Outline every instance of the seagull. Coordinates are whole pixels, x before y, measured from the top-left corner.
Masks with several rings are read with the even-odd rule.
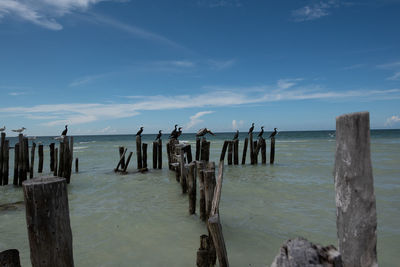
[[[239,139],[238,138],[239,134],[239,130],[237,130],[233,138],[233,140]]]
[[[141,135],[143,131],[143,127],[140,127],[140,129],[136,134],[136,136],[141,136]]]
[[[204,136],[208,133],[212,134],[210,135],[215,135],[215,134],[211,132],[208,128],[203,128],[201,129],[197,132],[196,137],[199,137]]]
[[[177,126],[178,126],[176,123],[174,130],[171,132],[170,137],[171,138],[176,138],[177,132]]]
[[[274,137],[277,133],[277,128],[274,128],[274,133],[273,131],[269,137],[270,138]]]
[[[161,131],[162,133],[162,130],[159,130],[159,132],[155,140],[160,140],[162,135]]]
[[[252,133],[254,129],[254,123],[252,123],[252,125],[249,129],[249,130],[248,134]]]
[[[22,132],[27,128],[23,127],[22,128],[13,130],[11,131],[21,133]]]
[[[61,136],[66,136],[68,131],[68,127],[67,129],[68,125],[65,125],[65,128],[61,134]]]
[[[260,134],[259,132],[258,137],[262,137],[262,136],[264,132],[264,126],[262,126],[261,129]]]
[[[5,131],[6,127],[4,125],[3,128],[0,128],[0,132],[1,132]]]

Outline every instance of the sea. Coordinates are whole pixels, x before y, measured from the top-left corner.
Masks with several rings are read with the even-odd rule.
[[[68,190],[71,225],[73,236],[73,250],[75,266],[195,266],[200,235],[207,234],[206,226],[199,218],[198,202],[195,216],[188,214],[188,195],[183,195],[172,171],[168,170],[166,151],[167,135],[163,139],[163,169],[152,170],[152,145],[155,135],[143,135],[142,142],[148,143],[148,161],[149,171],[145,173],[136,173],[135,135],[102,135],[98,136],[74,136],[74,157],[79,158],[79,173],[73,172]],[[276,137],[275,163],[251,165],[248,152],[246,165],[225,165],[220,208],[221,222],[229,260],[231,266],[269,266],[286,240],[300,236],[320,245],[337,245],[336,214],[333,171],[336,142],[334,131],[295,131],[279,133]],[[378,223],[378,261],[380,266],[399,266],[400,240],[400,130],[371,130],[371,148]],[[31,266],[24,204],[14,204],[12,208],[0,210],[0,251],[13,248],[19,250],[22,266]],[[12,186],[13,153],[11,149],[10,156],[10,185],[0,187],[0,205],[23,201],[22,188]],[[210,160],[218,162],[224,140],[232,139],[234,133],[217,133],[216,136],[207,136],[207,140],[211,141]],[[126,175],[117,174],[113,171],[119,160],[118,146],[124,146],[134,153]],[[49,144],[56,141],[50,137],[39,137],[34,141],[44,143],[44,172],[37,175],[37,156],[35,162],[35,177],[50,175]],[[179,140],[189,142],[192,146],[192,154],[195,155],[195,134],[182,134]],[[240,133],[239,162],[242,157],[243,140],[248,133]],[[10,138],[11,147],[15,144],[17,138]],[[269,156],[270,144],[268,140],[267,145],[267,160]]]

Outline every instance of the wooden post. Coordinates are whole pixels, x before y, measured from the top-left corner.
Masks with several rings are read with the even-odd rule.
[[[242,158],[242,165],[244,165],[246,161],[246,157],[248,144],[248,139],[246,136],[244,143]]]
[[[228,165],[232,165],[232,155],[233,157],[232,153],[233,147],[233,142],[231,141],[229,141],[228,146],[228,158],[227,162],[228,160]]]
[[[152,155],[153,157],[152,156],[153,160],[153,169],[157,169],[157,162],[158,156],[157,154],[158,150],[157,145],[158,147],[158,143],[159,142],[155,141],[153,143],[153,148],[152,152],[153,151]]]
[[[25,167],[26,165],[25,169],[26,173],[25,176],[25,180],[27,177],[27,173],[28,173],[30,168],[29,161],[29,143],[27,138],[25,137],[23,138],[24,144],[24,155]]]
[[[70,138],[69,148],[69,152],[68,159],[69,159],[68,164],[69,162],[68,167],[68,175],[67,182],[68,184],[72,173],[73,156],[74,137],[72,135]]]
[[[208,224],[209,230],[211,234],[216,251],[219,263],[219,266],[224,267],[228,267],[229,265],[225,243],[224,238],[222,233],[222,229],[219,217],[219,213],[212,215],[208,220]]]
[[[119,150],[120,162],[121,169],[124,169],[125,167],[125,153],[124,155],[125,148],[123,146],[119,146]]]
[[[19,143],[16,143],[14,147],[14,174],[13,183],[14,185],[18,185],[19,173]]]
[[[234,165],[238,165],[239,163],[239,155],[238,157],[239,149],[239,140],[237,139],[235,140],[233,140],[233,144],[234,158]]]
[[[263,141],[262,137],[260,137],[257,143],[255,151],[255,160],[257,164],[258,162],[258,156],[262,147],[262,143]]]
[[[127,168],[129,164],[131,157],[133,153],[134,152],[130,152],[130,154],[128,156],[124,169],[121,171],[124,173],[126,173]]]
[[[0,266],[5,267],[21,267],[20,262],[19,251],[16,249],[10,249],[0,252]]]
[[[31,158],[30,173],[30,179],[34,178],[33,177],[34,169],[34,159],[35,153],[36,143],[34,142],[32,143],[31,152]]]
[[[23,135],[21,134],[19,134],[19,145],[20,143],[19,150],[19,162],[18,164],[19,168],[18,172],[19,178],[18,184],[21,186],[22,186],[22,182],[26,180],[27,176],[27,171],[25,157],[25,143],[23,139]]]
[[[229,141],[225,140],[223,146],[220,157],[220,161],[224,161],[225,156]]]
[[[274,164],[275,150],[275,138],[273,137],[271,137],[271,141],[270,156],[270,164]]]
[[[186,174],[185,165],[184,154],[184,150],[185,149],[181,148],[179,150],[180,155],[179,153],[180,161],[179,159],[180,173],[180,182],[182,189],[182,193],[187,193],[187,185]]]
[[[219,213],[219,205],[221,197],[222,186],[223,178],[223,172],[224,166],[223,162],[221,162],[219,163],[218,174],[216,184],[212,200],[211,211],[211,215],[213,215],[217,213]]]
[[[200,138],[196,137],[196,161],[200,160],[201,147]]]
[[[261,148],[262,164],[266,164],[266,142],[264,138],[260,139],[262,140]]]
[[[251,165],[255,164],[254,157],[254,148],[253,137],[253,133],[251,133],[253,132],[249,133],[249,137],[250,149],[250,157]]]
[[[58,148],[55,148],[54,157],[54,176],[57,176],[58,172]]]
[[[63,170],[63,177],[66,178],[67,185],[68,184],[70,183],[71,171],[71,163],[70,165],[71,160],[70,158],[71,156],[69,139],[70,138],[66,137],[64,139],[64,160],[63,165],[64,163]]]
[[[57,266],[64,267],[74,266],[72,244],[72,234],[70,224],[68,197],[67,191],[66,180],[58,177],[45,177],[41,178],[34,178],[23,183],[24,199],[26,210],[26,218],[30,248],[31,262],[33,267],[47,267]]]
[[[38,168],[38,173],[42,173],[43,167],[43,144],[39,144],[38,149],[38,161],[39,159]]]
[[[142,147],[141,142],[141,136],[137,135],[136,138],[136,144],[137,160],[137,167],[138,169],[142,169],[142,155],[141,151]]]
[[[339,248],[344,267],[351,266],[359,267],[364,266],[378,266],[377,259],[377,237],[376,233],[377,225],[376,204],[374,192],[373,177],[370,150],[370,124],[368,111],[358,113],[346,114],[336,118],[336,142],[335,169],[334,173],[335,183],[337,215],[337,230],[339,242]]]
[[[50,152],[50,171],[53,172],[54,170],[54,153],[55,143],[51,143],[49,146]]]
[[[196,178],[195,165],[197,165],[193,162],[191,162],[188,167],[188,185],[189,205],[189,214],[195,214],[196,208]]]
[[[191,146],[190,144],[185,147],[185,151],[187,156],[187,160],[189,164],[190,163],[194,160],[192,158]]]
[[[166,146],[167,148],[167,152],[168,166],[169,170],[172,170],[171,162],[172,164],[171,157],[171,151],[170,142],[167,142]]]
[[[257,151],[257,146],[258,142],[257,141],[253,141],[253,160],[254,164],[257,164],[258,162],[258,154],[256,153]]]
[[[200,160],[206,161],[207,162],[209,161],[210,147],[210,142],[206,141],[205,137],[204,139],[203,137],[201,144],[201,151]]]
[[[147,145],[148,147],[147,143],[143,143],[142,146],[142,151],[143,151],[142,155],[143,165],[142,163],[142,168],[147,168]]]
[[[116,173],[121,165],[121,167],[122,170],[125,169],[125,155],[127,151],[127,148],[125,148],[123,153],[122,154],[121,156],[120,154],[120,159],[115,169],[114,170]],[[122,168],[122,162],[124,162],[124,168]]]
[[[4,185],[3,184],[3,161],[4,151],[3,153],[4,148],[5,138],[6,134],[3,132],[1,132],[1,136],[0,151],[0,186]]]
[[[207,220],[206,219],[206,207],[205,196],[204,177],[204,167],[205,163],[201,161],[196,161],[197,177],[198,177],[199,185],[199,205],[200,219],[203,221]]]
[[[61,141],[59,147],[59,156],[58,173],[58,177],[63,177],[64,160],[64,143],[65,142]]]
[[[212,171],[208,170],[204,172],[204,179],[205,191],[206,211],[206,217],[208,218],[210,215],[214,193],[215,183],[215,171]]]
[[[78,173],[79,171],[79,160],[77,157],[75,160],[75,172]]]
[[[209,250],[209,237],[206,235],[201,235],[200,238],[200,247],[197,252],[197,256],[196,263],[197,267],[210,267]]]
[[[5,141],[3,149],[3,166],[2,170],[3,174],[3,185],[8,185],[9,177],[9,140],[5,140]]]
[[[160,138],[158,141],[157,151],[158,157],[158,169],[162,169],[162,141]]]

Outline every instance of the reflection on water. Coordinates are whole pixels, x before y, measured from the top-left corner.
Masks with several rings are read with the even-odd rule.
[[[196,215],[188,216],[188,198],[182,195],[174,174],[168,171],[164,140],[163,170],[151,170],[145,174],[116,175],[112,171],[118,160],[118,145],[127,146],[129,151],[135,151],[135,141],[134,136],[75,137],[75,156],[79,157],[80,173],[72,176],[69,193],[71,224],[73,233],[74,259],[77,266],[194,266],[200,235],[206,233],[206,228]],[[229,259],[232,266],[269,266],[284,240],[297,236],[304,236],[310,240],[324,244],[336,244],[336,233],[333,170],[335,143],[331,132],[292,132],[278,134],[276,146],[275,165],[250,165],[226,166],[220,208],[221,218]],[[378,258],[381,266],[393,266],[397,264],[398,245],[400,241],[400,172],[399,167],[400,131],[372,131],[372,150],[378,217]],[[29,252],[24,209],[20,208],[0,210],[0,250],[15,248],[20,250],[22,266],[30,266]],[[0,187],[0,204],[17,202],[23,200],[22,189],[11,186]],[[232,137],[232,133],[211,137],[211,160],[218,160],[223,141]],[[37,142],[42,141],[45,145],[45,169],[43,175],[49,174],[49,154],[47,144],[54,140],[38,137]],[[188,140],[194,149],[194,135],[183,135],[181,140]],[[150,145],[155,136],[145,135],[142,140]],[[133,171],[137,161],[134,157],[128,170]],[[152,149],[148,149],[149,167],[152,159]]]

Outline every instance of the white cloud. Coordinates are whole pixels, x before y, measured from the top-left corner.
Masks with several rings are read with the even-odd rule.
[[[393,126],[391,125],[396,124],[400,122],[400,117],[396,115],[394,115],[390,117],[386,120],[385,126]]]
[[[396,72],[393,76],[387,78],[387,80],[400,80],[400,72]]]
[[[385,79],[387,80],[391,80],[395,81],[400,80],[400,61],[396,61],[398,62],[392,62],[379,65],[377,65],[377,68],[389,70],[395,71],[393,75]]]
[[[24,95],[27,93],[25,92],[11,92],[7,94],[11,96],[17,96]]]
[[[304,80],[300,78],[296,78],[298,79],[282,79],[278,80],[277,85],[279,89],[287,89],[296,85],[298,81]]]
[[[201,111],[203,112],[199,112],[192,116],[190,116],[190,121],[187,123],[186,128],[187,129],[189,129],[198,124],[204,121],[199,118],[201,117],[208,114],[214,113],[214,111]]]
[[[223,60],[214,60],[210,59],[209,61],[208,59],[208,64],[210,65],[211,69],[218,70],[222,70],[227,69],[233,66],[236,62],[236,60],[235,59]]]
[[[232,120],[232,129],[235,130],[239,129],[240,128],[244,125],[244,121],[242,120],[241,119],[238,123],[236,120]]]
[[[365,66],[365,64],[356,64],[348,66],[342,68],[342,70],[352,70],[361,68]]]
[[[312,5],[308,5],[293,11],[292,10],[292,15],[294,18],[294,20],[299,22],[304,21],[309,21],[318,19],[325,16],[329,15],[329,9],[339,6],[339,2],[335,0],[330,0],[328,1],[321,1]]]

